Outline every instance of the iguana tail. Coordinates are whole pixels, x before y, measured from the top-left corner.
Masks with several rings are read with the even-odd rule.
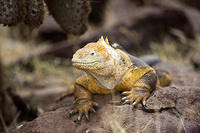
[[[146,56],[142,56],[138,58],[140,59],[150,66],[153,66],[161,62],[162,62],[162,58],[161,60],[159,57],[152,55],[144,55]]]
[[[164,87],[169,86],[170,85],[172,80],[171,76],[167,71],[157,70],[156,69],[156,73],[158,78],[157,86]]]

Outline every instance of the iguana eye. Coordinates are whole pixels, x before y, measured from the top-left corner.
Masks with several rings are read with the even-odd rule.
[[[94,56],[95,55],[95,51],[91,51],[93,52],[90,52],[90,55]]]

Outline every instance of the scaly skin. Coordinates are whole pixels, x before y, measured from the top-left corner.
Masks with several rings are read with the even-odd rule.
[[[134,107],[137,103],[142,102],[144,106],[147,99],[152,91],[158,86],[162,86],[163,82],[165,86],[170,84],[171,80],[170,76],[167,75],[161,76],[163,81],[161,83],[159,80],[154,69],[147,65],[140,66],[133,64],[129,56],[124,52],[119,49],[115,49],[110,46],[108,40],[103,40],[103,36],[98,42],[90,43],[81,49],[76,52],[73,56],[72,62],[74,67],[78,69],[82,70],[86,72],[86,74],[76,79],[74,86],[74,95],[76,106],[70,113],[70,115],[78,113],[78,120],[79,122],[84,114],[89,121],[89,111],[95,112],[93,107],[98,105],[96,102],[92,101],[92,94],[110,94],[114,90],[121,91],[124,96],[122,99],[123,104],[132,104]]]

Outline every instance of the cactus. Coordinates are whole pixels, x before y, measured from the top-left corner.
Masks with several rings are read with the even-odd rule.
[[[34,27],[32,28],[38,27],[42,24],[44,17],[44,1],[42,0],[26,0],[26,11],[27,9],[26,15],[24,21],[24,23],[28,25],[30,27]]]
[[[6,25],[15,25],[23,20],[25,10],[24,5],[24,0],[0,0],[0,23]]]
[[[50,12],[66,33],[71,34],[79,35],[84,33],[87,29],[87,26],[88,16],[90,12],[90,2],[87,0],[45,0],[46,3]],[[29,26],[31,29],[39,27],[41,23],[42,24],[44,16],[44,0],[0,0],[0,24],[2,24],[10,26],[16,25],[20,23],[23,23]]]
[[[83,33],[87,30],[87,26],[88,16],[90,11],[90,7],[89,2],[88,0],[51,0],[45,0],[46,3],[50,12],[55,19],[60,25],[66,33],[71,33],[77,35],[79,35]]]
[[[16,25],[20,23],[24,23],[28,25],[30,27],[37,27],[42,23],[44,14],[44,5],[43,0],[0,0],[0,23],[6,25],[11,26]]]

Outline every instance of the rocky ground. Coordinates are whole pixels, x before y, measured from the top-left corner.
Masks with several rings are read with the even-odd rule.
[[[157,132],[166,133],[199,133],[200,131],[200,74],[196,72],[189,68],[183,66],[175,65],[169,62],[163,62],[155,66],[156,69],[166,70],[169,71],[173,78],[171,86],[163,88],[157,88],[152,94],[147,101],[147,107],[145,108],[139,105],[132,110],[131,105],[121,105],[120,98],[121,98],[120,94],[116,92],[115,94],[111,95],[96,95],[94,98],[100,105],[97,110],[96,114],[92,113],[90,115],[90,121],[85,120],[85,117],[80,124],[75,122],[76,116],[69,118],[67,116],[69,112],[73,107],[73,96],[67,96],[53,104],[49,107],[48,111],[43,114],[34,120],[29,122],[26,122],[13,131],[13,133],[62,133],[89,132],[94,133],[127,133],[131,132],[138,133],[153,133]]]

